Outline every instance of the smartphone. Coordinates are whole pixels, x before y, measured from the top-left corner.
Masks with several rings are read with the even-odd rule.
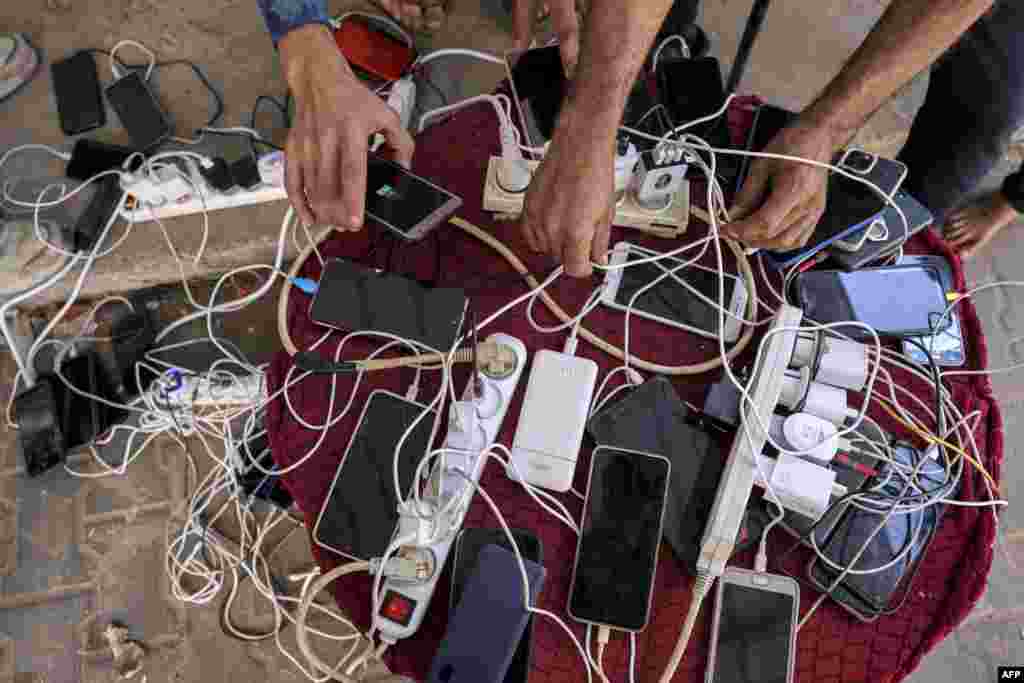
[[[446,633],[431,664],[426,683],[503,683],[517,649],[531,617],[525,603],[535,604],[544,582],[546,572],[543,566],[523,558],[529,595],[525,595],[522,571],[516,554],[493,543],[482,548],[477,561],[466,583],[465,590],[449,621]],[[386,594],[384,601],[385,609],[389,598]]]
[[[718,581],[705,683],[791,683],[794,677],[796,653],[796,631],[799,603],[799,585],[789,577],[728,567]]]
[[[449,614],[453,615],[462,595],[466,583],[477,563],[481,552],[487,545],[495,545],[511,551],[511,546],[503,529],[463,528],[456,538],[452,563],[450,602]],[[533,619],[531,615],[527,620],[526,626],[504,678],[504,683],[524,683],[528,681],[531,663]],[[539,538],[531,532],[517,529],[510,529],[517,545],[524,559],[537,565],[543,565],[543,554],[542,545]]]
[[[813,270],[798,275],[795,281],[797,299],[808,320],[823,324],[848,321],[858,321],[873,327],[879,336],[894,337],[920,336],[935,333],[946,305],[945,290],[938,270],[932,266],[912,265],[894,266],[862,269],[851,272],[832,270]],[[837,331],[859,339],[870,338],[869,333],[860,326],[839,327]],[[947,317],[945,325],[943,331],[949,325]]]
[[[331,259],[326,264],[321,275],[318,289],[309,308],[310,319],[319,324],[348,331],[369,330],[381,331],[418,342],[438,351],[448,351],[455,342],[469,302],[463,290],[456,288],[431,288],[406,277],[372,270],[342,259]]]
[[[356,18],[349,18],[334,32],[335,42],[348,62],[352,65],[376,77],[389,82],[400,79],[412,64],[416,54],[411,47],[382,30]]]
[[[887,234],[886,239],[876,240],[864,240],[860,248],[852,253],[845,250],[833,248],[829,251],[831,260],[844,270],[852,271],[891,255],[911,237],[934,223],[934,218],[931,212],[922,204],[903,190],[898,190],[893,197],[894,202],[902,211],[907,220],[905,225],[897,209],[888,205],[877,220],[885,226]],[[846,239],[855,241],[859,239],[857,232]],[[866,230],[859,234],[866,238],[868,234]]]
[[[725,101],[726,93],[719,61],[715,57],[707,56],[695,59],[688,58],[659,61],[657,79],[661,100],[670,113],[672,123],[678,126],[711,115],[720,109]],[[727,116],[722,116],[697,126],[687,131],[707,140],[713,146],[719,147],[730,143]]]
[[[798,116],[794,112],[769,104],[764,104],[757,108],[752,124],[749,130],[745,146],[745,151],[759,152],[763,151],[779,131],[789,125]],[[742,156],[735,185],[735,192],[739,193],[745,180],[754,157]]]
[[[600,446],[593,451],[580,534],[576,552],[567,611],[577,621],[627,631],[641,631],[648,622],[671,467],[669,460],[663,456]]]
[[[71,153],[71,158],[66,166],[65,175],[76,180],[86,181],[100,173],[111,170],[121,170],[124,163],[135,152],[131,149],[123,146],[109,144],[87,138],[81,138],[76,141]],[[130,170],[135,170],[143,161],[140,157]]]
[[[696,562],[705,525],[711,509],[725,463],[721,450],[708,434],[695,425],[695,417],[679,398],[670,381],[657,375],[631,391],[621,400],[590,417],[587,430],[597,445],[656,454],[666,457],[671,462],[671,472],[662,534],[676,556],[691,573],[696,573]]]
[[[929,350],[933,361],[937,365],[945,367],[962,367],[966,361],[966,351],[964,338],[958,315],[954,307],[949,314],[949,326],[943,331],[933,336],[919,337],[914,339]],[[934,255],[904,256],[901,263],[931,265],[939,272],[943,288],[947,292],[956,291],[951,266],[944,256]],[[928,365],[927,354],[908,340],[903,340],[903,353],[916,362],[923,365]]]
[[[631,314],[716,340],[719,332],[718,294],[719,280],[717,271],[696,264],[687,266],[664,278],[635,299]],[[665,258],[656,262],[620,267],[624,264],[658,255],[656,251],[647,250],[627,242],[619,242],[614,248],[609,260],[612,269],[607,272],[601,301],[607,306],[625,311],[636,293],[648,284],[684,262],[673,258]],[[748,296],[744,281],[733,275],[724,273],[724,301],[726,308],[732,315],[725,315],[723,337],[728,342],[734,342],[739,336]]]
[[[450,217],[463,204],[460,198],[444,189],[412,173],[397,163],[375,156],[368,158],[365,210],[368,217],[407,241],[417,241]]]
[[[779,270],[788,268],[810,257],[841,239],[870,227],[883,213],[887,205],[887,201],[871,188],[858,181],[832,171],[828,177],[826,208],[807,244],[797,249],[766,252],[767,260]],[[857,150],[847,150],[833,164],[872,183],[888,198],[898,189],[906,174],[906,167],[902,163],[885,159]]]
[[[863,574],[847,574],[840,585],[876,615],[888,610],[893,598],[908,587],[906,577],[911,576],[916,565],[928,547],[941,519],[944,505],[935,504],[918,511],[891,515],[882,529],[870,542],[866,550],[852,567],[858,571],[891,565],[880,571]],[[848,566],[882,521],[882,513],[850,507],[823,547],[821,552],[838,566]],[[924,462],[918,472],[918,483],[911,486],[911,493],[929,493],[949,487],[948,474],[939,462],[907,444],[896,444],[893,449],[894,461],[913,468],[923,458]],[[809,577],[816,587],[825,591],[839,573],[815,558],[809,567]],[[895,480],[882,486],[882,491],[897,497],[904,488],[904,480]],[[878,483],[883,485],[889,473],[882,471]],[[900,559],[896,559],[909,545],[909,549]],[[856,616],[862,610],[851,610]]]
[[[75,135],[101,127],[106,124],[106,115],[94,55],[85,51],[79,51],[71,56],[53,63],[51,67],[51,74],[61,128],[66,135]]]
[[[516,102],[525,103],[540,134],[545,141],[552,138],[556,121],[567,92],[568,82],[561,57],[559,45],[527,50],[520,55],[511,68],[511,84]]]
[[[435,413],[424,405],[383,390],[376,390],[369,396],[355,431],[351,438],[314,528],[313,537],[319,546],[354,560],[368,560],[383,556],[391,539],[398,520],[394,473],[395,459],[398,458],[398,475],[403,497],[409,495],[417,465],[427,452]],[[400,451],[396,453],[401,436],[416,422]]]
[[[135,149],[142,152],[148,151],[167,140],[172,132],[172,127],[163,109],[141,73],[134,71],[108,85],[105,92],[107,98],[129,136]]]

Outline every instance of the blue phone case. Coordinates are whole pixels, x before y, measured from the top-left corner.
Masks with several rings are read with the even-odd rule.
[[[465,587],[461,598],[449,622],[447,631],[431,666],[427,683],[499,683],[503,681],[530,616],[524,604],[522,575],[514,553],[496,545],[488,545],[481,550],[477,564]],[[530,603],[534,604],[543,584],[545,571],[543,567],[524,558],[530,591]]]

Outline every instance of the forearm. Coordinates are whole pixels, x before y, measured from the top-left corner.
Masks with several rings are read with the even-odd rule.
[[[329,18],[325,0],[257,0],[258,6],[275,46],[289,31],[299,27],[311,24],[318,24],[327,25]]]
[[[624,110],[626,100],[654,39],[671,4],[671,0],[592,0],[582,31],[580,53],[565,109],[567,116],[581,122],[585,121],[600,131],[606,129],[617,130]]]
[[[918,73],[936,60],[981,16],[994,4],[994,0],[893,0],[881,19],[841,71],[812,105],[802,114],[805,121],[831,128],[838,146],[845,145],[865,122],[884,102]]]

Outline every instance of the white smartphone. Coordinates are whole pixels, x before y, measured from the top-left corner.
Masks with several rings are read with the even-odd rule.
[[[631,314],[711,338],[717,338],[719,325],[718,296],[719,279],[717,271],[700,265],[690,265],[665,278],[636,298]],[[601,301],[607,306],[625,311],[636,292],[684,261],[669,257],[653,262],[622,266],[631,262],[658,255],[658,253],[627,242],[616,243],[608,262],[614,268],[607,272]],[[738,339],[748,296],[744,281],[734,275],[726,273],[724,277],[724,303],[730,314],[725,316],[723,335],[727,343]]]
[[[705,683],[791,683],[794,678],[799,597],[799,587],[796,581],[789,577],[728,567],[718,582],[716,602]]]

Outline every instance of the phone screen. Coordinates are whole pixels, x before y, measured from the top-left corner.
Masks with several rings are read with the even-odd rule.
[[[593,453],[590,477],[569,602],[568,611],[576,619],[628,630],[640,630],[647,624],[670,469],[669,461],[661,457],[607,448],[599,448]]]
[[[537,127],[546,140],[552,138],[556,121],[566,92],[567,80],[558,45],[528,50],[521,55],[512,70],[513,84],[517,97],[526,102],[533,115]]]
[[[918,337],[917,341],[930,351],[933,358],[937,364],[956,367],[963,365],[966,359],[963,336],[956,309],[949,312],[949,328],[933,336]],[[944,290],[954,292],[955,286],[952,270],[947,260],[941,256],[908,256],[903,259],[904,263],[926,264],[936,268],[939,272]],[[909,357],[921,364],[928,364],[927,355],[915,345],[905,341],[903,350]]]
[[[411,279],[392,274],[380,273],[338,258],[327,262],[319,282],[319,287],[310,308],[310,318],[317,323],[349,331],[368,330],[381,331],[419,342],[439,351],[449,350],[455,341],[467,303],[465,293],[459,288],[429,288]]]
[[[861,572],[891,563],[910,543],[911,547],[902,558],[886,569],[866,574],[847,574],[842,583],[848,589],[878,610],[884,610],[907,574],[928,544],[941,517],[941,505],[931,505],[920,511],[890,516],[881,531],[871,540],[866,551],[852,567]],[[835,564],[844,567],[850,564],[865,542],[882,521],[883,515],[850,507],[823,548],[824,554]],[[911,489],[911,493],[931,493],[946,486],[948,476],[940,463],[907,446],[897,446],[893,449],[896,462],[912,467],[923,457],[925,461],[918,473],[918,484]],[[904,486],[903,479],[888,483],[883,490],[893,496],[899,496]],[[819,570],[823,568],[819,560],[815,565]],[[833,578],[827,578],[823,582],[831,583]]]
[[[719,328],[719,315],[717,309],[697,296],[669,275],[634,300],[633,309],[696,329],[716,333]],[[615,299],[616,303],[626,308],[637,291],[682,262],[668,257],[659,261],[624,267]],[[688,266],[676,271],[675,275],[712,301],[718,302],[718,276],[716,272],[696,266]],[[729,308],[736,282],[733,277],[726,275],[724,305]],[[626,262],[641,260],[651,255],[630,249]]]
[[[67,135],[75,135],[104,125],[106,118],[95,59],[89,52],[81,51],[69,57],[53,63],[51,69],[52,80],[62,128]]]
[[[646,381],[620,401],[593,416],[587,428],[598,445],[657,454],[670,459],[671,471],[667,503],[664,516],[663,535],[678,558],[692,573],[696,573],[696,562],[704,529],[725,464],[721,453],[708,434],[689,422],[689,410],[680,400],[670,382],[664,378],[656,376]]]
[[[163,141],[171,132],[170,126],[158,102],[141,75],[137,72],[132,72],[109,85],[106,90],[107,98],[130,137],[135,148],[139,150],[148,150]]]
[[[713,683],[786,683],[789,679],[793,622],[794,596],[725,581],[720,591],[719,620]]]
[[[372,156],[368,158],[365,202],[367,215],[375,220],[407,237],[411,237],[414,231],[437,212],[447,207],[453,212],[461,202],[456,196],[411,173],[398,164],[382,158]]]
[[[424,406],[385,392],[374,392],[368,401],[320,514],[314,534],[319,545],[354,558],[365,560],[384,555],[398,520],[393,468],[396,448],[406,430],[425,410]],[[399,454],[398,473],[403,495],[409,495],[416,467],[426,452],[434,418],[432,410],[418,422],[405,441]]]
[[[871,326],[881,335],[904,336],[926,334],[937,325],[945,308],[945,294],[938,271],[934,268],[914,265],[863,269],[851,272],[835,271],[810,271],[799,276],[797,282],[798,295],[807,319],[821,323],[829,323],[856,320]],[[863,328],[850,326],[839,329],[842,333],[863,339],[867,334]]]
[[[458,536],[452,570],[451,608],[453,611],[460,600],[466,582],[476,566],[480,552],[486,545],[497,545],[511,551],[511,546],[506,535],[502,529],[489,529],[465,528]],[[528,680],[530,665],[532,614],[504,678],[505,683],[524,683]],[[512,529],[511,532],[524,559],[542,565],[542,549],[540,541],[535,535],[527,531]]]

